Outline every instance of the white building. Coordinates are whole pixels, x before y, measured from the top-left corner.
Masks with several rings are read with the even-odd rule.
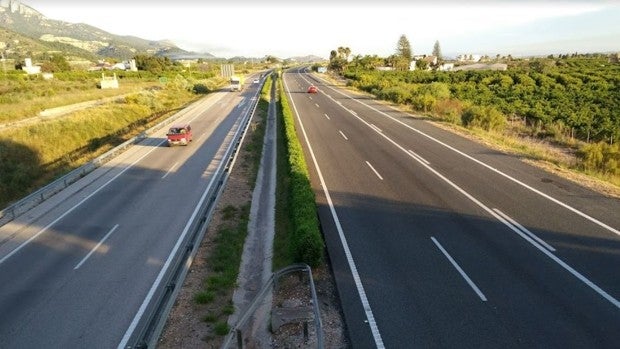
[[[454,68],[454,63],[444,63],[438,67],[438,71],[452,71]]]
[[[24,70],[27,74],[31,75],[32,74],[39,74],[41,71],[41,67],[36,65],[33,65],[32,62],[31,58],[25,58],[25,63],[23,67],[22,65],[22,70]]]

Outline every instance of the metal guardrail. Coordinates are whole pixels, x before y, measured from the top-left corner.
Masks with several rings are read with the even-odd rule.
[[[257,92],[248,111],[241,119],[235,133],[230,142],[214,175],[213,181],[214,185],[207,194],[204,205],[189,228],[189,233],[183,243],[184,248],[175,258],[166,272],[162,283],[163,287],[156,292],[138,324],[129,338],[125,348],[144,348],[155,347],[158,339],[165,324],[166,319],[179,292],[210,221],[218,199],[222,192],[237,158],[237,154],[249,127],[251,118],[257,108],[259,97]],[[134,144],[138,143],[156,131],[176,120],[195,110],[199,105],[194,104],[109,151],[77,169],[74,170],[6,208],[0,212],[0,226],[9,222],[53,196],[109,161]]]
[[[103,165],[124,151],[132,145],[140,142],[156,131],[169,124],[175,120],[182,117],[196,108],[195,104],[175,114],[169,118],[159,123],[137,136],[132,138],[82,166],[70,172],[0,211],[0,226],[9,222],[53,196],[85,176]]]
[[[162,284],[166,286],[158,290],[152,299],[153,299],[127,342],[126,348],[154,348],[163,330],[169,313],[180,290],[191,265],[194,257],[205,234],[218,200],[222,192],[237,158],[238,152],[250,125],[251,117],[255,112],[259,99],[257,95],[247,113],[242,119],[214,175],[213,183],[217,183],[207,193],[204,205],[189,229],[189,233],[183,243],[184,249],[177,256],[166,272]]]
[[[222,344],[221,349],[230,349],[234,348],[243,349],[246,345],[251,348],[258,347],[266,347],[266,343],[260,343],[261,334],[256,331],[266,331],[265,326],[268,322],[271,333],[276,335],[279,330],[287,325],[297,326],[293,331],[301,330],[301,335],[294,336],[287,332],[288,340],[292,341],[291,337],[298,337],[298,343],[290,343],[287,347],[324,349],[323,333],[319,307],[311,269],[307,264],[294,264],[274,272],[232,328]],[[303,281],[300,274],[295,286],[286,289],[294,289],[292,299],[286,295],[278,295],[278,285],[285,282],[290,284],[291,280],[284,280],[297,272],[304,272],[307,278],[307,282]],[[307,304],[303,305],[303,291],[309,291],[309,299],[305,299]],[[311,321],[313,325],[312,331],[308,326]],[[267,307],[270,311],[261,310]]]

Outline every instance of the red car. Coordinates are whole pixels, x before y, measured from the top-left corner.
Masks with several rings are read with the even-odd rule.
[[[307,93],[318,93],[318,88],[316,86],[312,85],[310,85],[307,91]]]
[[[188,145],[192,140],[192,132],[190,124],[181,124],[179,125],[175,125],[170,128],[167,134],[167,140],[168,146],[179,145]]]

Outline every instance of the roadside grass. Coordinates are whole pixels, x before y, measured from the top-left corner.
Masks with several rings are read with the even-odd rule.
[[[152,126],[175,112],[184,105],[196,100],[199,96],[187,90],[171,89],[156,91],[144,92],[128,97],[123,101],[111,103],[74,112],[60,119],[55,119],[21,127],[0,129],[0,166],[3,170],[0,174],[0,208],[4,208],[12,201],[22,197],[68,172],[82,165]],[[13,154],[22,154],[25,156],[17,156]]]
[[[96,85],[98,80],[95,76],[84,80],[73,81],[53,80],[44,80],[14,81],[0,80],[0,89],[3,93],[0,99],[1,110],[0,115],[0,124],[17,121],[36,116],[43,110],[77,103],[122,95],[147,89],[160,88],[164,86],[155,79],[147,80],[138,79],[132,80],[123,80],[120,84],[118,89],[99,89]]]
[[[620,197],[620,174],[615,174],[611,172],[585,168],[584,161],[577,154],[580,146],[579,142],[569,139],[544,139],[528,136],[533,131],[509,123],[503,131],[489,131],[475,127],[465,127],[460,124],[460,117],[450,121],[432,112],[420,112],[413,107],[377,99],[374,95],[360,90],[352,86],[348,86],[327,74],[320,77],[353,93],[371,96],[380,102],[402,111],[413,114],[417,117],[424,117],[435,124],[483,144],[494,149],[519,156],[532,165],[545,169],[563,177],[602,193],[615,197]]]
[[[583,161],[577,157],[577,147],[566,144],[557,144],[537,138],[527,137],[514,128],[508,128],[502,132],[488,131],[478,128],[467,128],[454,124],[433,120],[439,125],[465,137],[475,140],[493,149],[518,156],[527,162],[592,189],[614,197],[620,197],[620,175],[607,172],[595,171],[584,169]]]
[[[202,317],[202,321],[211,324],[209,333],[204,336],[210,339],[227,335],[230,329],[227,320],[229,315],[233,314],[235,310],[232,298],[240,268],[243,248],[247,234],[251,204],[251,198],[239,206],[227,205],[221,208],[219,212],[221,223],[217,228],[212,244],[212,251],[206,257],[206,277],[202,282],[202,287],[194,296],[194,302],[206,309],[206,314]],[[247,184],[249,188],[254,188],[262,154],[265,131],[265,121],[268,114],[269,102],[269,95],[272,85],[270,79],[263,87],[257,108],[255,118],[251,121],[250,130],[240,152],[245,155],[237,161],[238,166],[244,167],[247,171]]]
[[[203,288],[194,297],[196,304],[208,304],[213,303],[214,306],[208,316],[217,320],[223,320],[227,315],[222,300],[231,298],[239,271],[244,242],[247,235],[247,227],[249,219],[250,203],[247,203],[240,207],[228,206],[225,209],[229,211],[228,219],[224,220],[217,230],[216,236],[213,241],[214,247],[213,253],[207,257],[207,263],[209,270],[209,275],[203,282]]]

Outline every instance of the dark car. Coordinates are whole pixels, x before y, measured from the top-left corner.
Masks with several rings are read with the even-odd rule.
[[[316,86],[312,85],[311,84],[308,88],[307,93],[318,93],[318,88]]]
[[[188,145],[192,140],[192,130],[190,124],[181,124],[179,125],[175,125],[170,128],[167,134],[167,140],[168,146],[179,145]]]

